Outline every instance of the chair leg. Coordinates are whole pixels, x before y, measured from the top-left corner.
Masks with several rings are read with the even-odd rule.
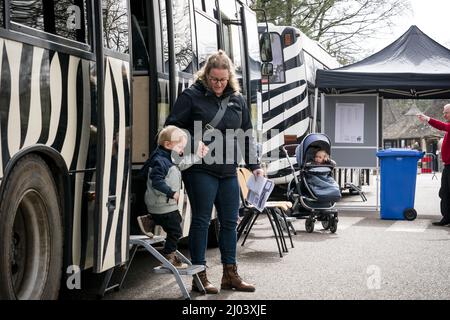
[[[239,240],[242,234],[252,220],[252,218],[254,215],[253,211],[244,215],[237,228],[237,241]]]
[[[274,226],[274,223],[271,218],[271,214],[269,210],[266,208],[265,207],[264,211],[266,214],[268,218],[275,236],[275,237],[277,244],[278,250],[281,258],[282,256],[283,258],[282,251],[278,238],[277,232],[276,230],[276,226]]]
[[[297,235],[296,231],[292,223],[293,222],[289,222],[289,226],[291,229],[293,234],[296,235]]]
[[[273,218],[278,231],[279,237],[280,237],[280,241],[283,252],[287,253],[288,251],[287,245],[285,240],[284,233],[282,229],[278,215],[275,208],[271,208],[273,209],[270,209]]]
[[[284,211],[278,208],[274,209],[277,211],[279,216],[283,219],[284,223],[285,224],[289,239],[290,239],[291,247],[292,248],[294,248],[293,242],[290,230],[290,223],[287,222],[286,215]]]
[[[244,239],[241,245],[242,246],[244,246],[245,243],[247,238],[250,233],[250,231],[252,228],[254,224],[259,216],[260,213],[258,212],[255,214],[252,215],[254,216],[252,221],[249,227],[246,232]]]

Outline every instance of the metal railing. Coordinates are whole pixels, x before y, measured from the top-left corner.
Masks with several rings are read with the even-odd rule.
[[[430,164],[430,168],[426,168],[429,169],[431,169],[433,176],[432,175],[432,180],[436,179],[437,181],[438,179],[437,175],[436,177],[437,167],[436,169],[437,162],[437,158],[435,154],[431,153],[425,153],[425,154],[421,161],[421,169],[422,173],[426,173],[427,172],[423,172],[424,166],[425,163]],[[429,158],[432,160],[424,162],[423,159],[425,158]]]

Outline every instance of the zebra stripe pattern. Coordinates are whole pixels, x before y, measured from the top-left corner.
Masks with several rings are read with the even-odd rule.
[[[127,260],[128,256],[127,246],[128,242],[128,219],[129,211],[128,207],[129,179],[130,172],[128,163],[129,159],[129,129],[130,122],[129,115],[126,109],[129,102],[129,65],[120,60],[107,58],[105,62],[104,115],[105,165],[102,174],[103,178],[101,199],[99,200],[100,206],[99,232],[100,240],[98,251],[96,272],[103,272]],[[104,205],[109,201],[106,197],[115,197],[114,205],[109,207]]]
[[[97,167],[96,142],[96,117],[91,116],[96,113],[97,98],[96,73],[96,62],[81,59],[77,57],[9,40],[0,39],[0,142],[0,177],[4,177],[5,169],[11,159],[23,149],[37,144],[53,148],[60,153],[70,173],[71,191],[73,198],[73,207],[65,216],[67,247],[65,251],[67,265],[79,265],[83,270],[95,265],[93,236],[94,228],[94,201],[88,198],[88,191],[95,191],[95,173],[84,169],[92,169]],[[129,65],[121,61],[108,58],[105,76],[108,80],[105,91],[107,118],[109,150],[105,157],[107,164],[115,158],[119,157],[114,170],[110,166],[103,176],[108,182],[103,184],[107,188],[106,195],[112,194],[117,196],[117,207],[113,214],[109,215],[101,208],[103,230],[100,242],[104,243],[99,269],[108,268],[127,260],[129,172],[128,164],[129,154],[127,131],[130,125],[128,110],[130,90]],[[111,194],[109,179],[112,175],[117,179]],[[113,154],[113,132],[116,136],[116,154]]]
[[[278,151],[280,147],[284,145],[284,135],[294,135],[299,138],[305,135],[309,129],[309,117],[311,114],[308,99],[308,90],[306,80],[306,71],[302,56],[302,45],[299,37],[296,42],[289,46],[283,49],[284,60],[287,61],[284,65],[285,69],[285,82],[278,84],[270,84],[270,94],[267,85],[263,85],[263,93],[262,97],[263,105],[263,135],[264,137],[262,149],[263,156],[270,159],[275,158],[273,161],[269,161],[268,170],[268,176],[273,179],[275,183],[280,184],[288,183],[291,176],[285,176],[290,171],[288,162]],[[295,158],[292,159],[295,164]]]

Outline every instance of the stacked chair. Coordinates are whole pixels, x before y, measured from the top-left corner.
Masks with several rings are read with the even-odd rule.
[[[253,226],[260,215],[261,214],[265,214],[269,220],[271,226],[274,234],[280,256],[283,257],[282,252],[288,252],[288,249],[283,231],[283,227],[287,232],[292,248],[294,247],[290,230],[289,230],[292,225],[292,221],[296,218],[287,217],[286,212],[292,207],[292,203],[288,201],[267,201],[265,207],[262,212],[259,211],[246,200],[249,190],[246,183],[252,174],[247,168],[238,168],[237,173],[240,189],[241,202],[243,206],[244,214],[238,226],[237,231],[238,232],[237,239],[239,240],[243,234],[245,235],[241,245],[244,245],[249,234]]]

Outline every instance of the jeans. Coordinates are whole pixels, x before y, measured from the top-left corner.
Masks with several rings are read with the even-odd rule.
[[[221,254],[221,262],[224,264],[236,264],[237,230],[236,232],[239,206],[239,188],[238,181],[236,176],[232,177],[220,178],[201,172],[190,172],[184,174],[184,181],[190,202],[192,215],[191,223],[189,233],[189,245],[191,256],[191,260],[193,264],[206,265],[205,253],[207,248],[208,232],[213,205],[215,205],[220,225],[219,238],[219,247]]]
[[[441,199],[441,213],[443,217],[443,221],[450,222],[450,165],[446,165],[444,168],[441,179],[441,187],[439,193],[439,195]]]
[[[166,239],[164,247],[162,251],[165,254],[169,254],[177,250],[177,245],[179,240],[182,236],[182,230],[181,225],[182,219],[180,214],[178,210],[163,214],[153,214],[151,215],[156,225],[160,225],[166,234]]]

